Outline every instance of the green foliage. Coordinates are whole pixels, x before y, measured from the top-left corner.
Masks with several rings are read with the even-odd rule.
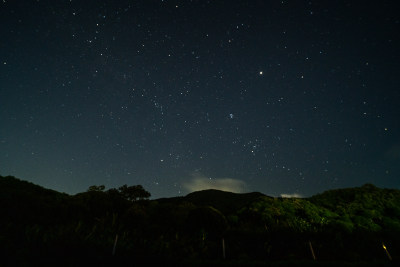
[[[251,193],[237,194],[230,192],[221,191],[212,189],[190,193],[186,196],[185,200],[197,205],[206,206],[210,206],[214,207],[219,210],[225,214],[229,214],[234,213],[240,208],[264,195],[260,193],[255,192]]]
[[[123,186],[106,190],[104,186],[91,186],[88,191],[70,196],[10,177],[0,177],[0,207],[2,215],[0,222],[0,252],[3,259],[21,259],[20,266],[43,259],[54,260],[53,265],[60,265],[57,260],[62,258],[67,266],[77,265],[76,259],[87,259],[88,265],[96,263],[113,265],[131,261],[147,263],[149,259],[163,262],[178,259],[221,259],[221,242],[224,237],[228,258],[268,260],[281,259],[310,259],[309,241],[311,241],[319,259],[357,259],[384,260],[386,256],[381,246],[382,240],[390,248],[394,259],[400,258],[394,251],[400,251],[400,190],[378,189],[370,184],[359,188],[332,190],[306,199],[296,198],[272,198],[259,193],[237,194],[213,190],[192,193],[184,197],[146,201],[151,195],[141,186]],[[117,255],[112,257],[111,252],[118,235]]]
[[[340,215],[334,223],[343,227],[344,230],[352,232],[352,230],[378,232],[384,230],[393,230],[398,232],[398,228],[395,223],[391,223],[394,218],[400,219],[400,191],[396,190],[382,189],[376,187],[370,183],[358,188],[340,189],[328,191],[310,198],[310,201],[318,205],[326,208]]]
[[[303,199],[289,198],[291,199],[283,198],[275,198],[263,197],[244,208],[239,213],[241,216],[242,220],[247,220],[247,218],[253,218],[258,217],[261,224],[265,225],[266,228],[272,231],[278,229],[287,228],[294,231],[303,232],[315,232],[322,227],[329,224],[334,218],[338,216],[337,214],[324,208],[316,206],[307,200]]]

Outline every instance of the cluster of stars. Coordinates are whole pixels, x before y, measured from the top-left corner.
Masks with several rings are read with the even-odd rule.
[[[144,184],[156,196],[181,194],[183,181],[199,170],[210,176],[230,177],[243,180],[251,189],[273,194],[286,187],[311,193],[333,186],[346,186],[350,175],[363,180],[367,172],[371,174],[369,182],[377,181],[381,174],[392,178],[399,172],[395,167],[393,172],[384,161],[385,150],[396,144],[399,94],[394,93],[397,82],[395,73],[398,39],[394,29],[397,25],[392,16],[382,17],[367,16],[350,2],[342,8],[352,10],[352,16],[336,11],[345,3],[325,4],[280,1],[272,3],[238,1],[234,2],[192,1],[180,4],[162,0],[151,6],[146,1],[90,4],[71,1],[61,8],[50,4],[45,9],[40,0],[25,7],[3,0],[5,13],[2,34],[9,42],[1,45],[5,55],[1,59],[1,124],[5,126],[0,144],[2,166],[10,166],[7,173],[25,178],[44,179],[43,183],[56,184],[70,192],[81,191],[91,184]],[[49,182],[50,177],[58,177],[56,182]],[[371,29],[381,29],[379,34]]]

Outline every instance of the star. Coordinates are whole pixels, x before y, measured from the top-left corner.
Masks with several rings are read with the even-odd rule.
[[[396,60],[400,43],[393,20],[385,20],[368,5],[356,14],[328,12],[322,16],[317,15],[326,10],[336,10],[336,3],[327,0],[317,6],[298,5],[292,1],[283,1],[285,8],[263,1],[248,1],[243,5],[224,0],[209,5],[198,0],[185,5],[166,1],[141,1],[138,10],[120,1],[99,1],[96,9],[78,1],[73,6],[65,6],[61,16],[42,14],[41,5],[34,1],[21,5],[2,5],[2,25],[0,35],[8,38],[1,46],[0,71],[0,122],[2,133],[0,141],[0,156],[1,174],[8,174],[43,185],[51,183],[67,193],[74,194],[84,191],[92,184],[103,184],[107,187],[141,184],[156,198],[174,196],[177,190],[172,184],[192,180],[191,174],[196,170],[206,177],[223,177],[242,180],[248,184],[248,190],[267,194],[296,187],[306,196],[339,186],[361,185],[369,181],[378,181],[384,187],[397,187],[400,171],[395,162],[375,152],[397,149],[396,133],[400,131],[397,117],[400,112]],[[352,23],[350,31],[364,33],[350,36],[346,32],[347,22],[363,17],[363,23]],[[384,17],[395,18],[395,4],[387,3]],[[359,168],[342,168],[343,162],[359,161]],[[29,14],[26,18],[15,23],[15,14]],[[299,26],[304,22],[304,14],[308,19],[299,36]],[[379,179],[384,170],[391,170],[384,179]],[[333,184],[334,175],[342,176],[337,184]],[[49,10],[58,10],[57,4],[49,4]],[[265,26],[265,17],[274,17]],[[142,8],[162,12],[142,12]],[[298,179],[298,169],[306,179]],[[152,184],[156,176],[160,186]],[[31,73],[19,80],[21,73]],[[379,94],[372,89],[380,85]],[[223,17],[218,10],[226,10]],[[286,20],[289,11],[290,23]]]

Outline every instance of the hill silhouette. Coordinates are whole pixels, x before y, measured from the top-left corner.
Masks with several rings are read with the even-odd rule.
[[[189,202],[199,206],[211,206],[217,209],[223,213],[228,214],[232,213],[260,197],[265,195],[261,193],[257,192],[247,193],[235,193],[224,191],[212,189],[203,190],[190,193],[183,197],[165,198],[157,200],[160,202],[167,203]]]
[[[126,199],[115,189],[104,190],[102,186],[72,196],[42,187],[10,176],[0,177],[0,207],[2,214],[0,222],[0,266],[11,262],[15,265],[30,265],[34,264],[65,266],[115,264],[181,263],[187,261],[194,263],[205,260],[222,260],[220,240],[224,240],[227,259],[250,264],[259,261],[312,260],[310,249],[311,243],[317,258],[326,261],[371,261],[379,264],[399,261],[400,247],[400,190],[382,189],[370,184],[361,187],[330,190],[308,198],[273,198],[257,192],[240,194],[215,190],[205,190],[191,193],[183,197],[143,200]]]

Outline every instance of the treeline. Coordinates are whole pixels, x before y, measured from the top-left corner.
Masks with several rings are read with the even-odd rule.
[[[70,196],[10,177],[0,177],[0,208],[1,212],[0,229],[0,265],[28,265],[32,262],[60,266],[123,264],[130,265],[157,262],[195,262],[201,260],[231,260],[250,261],[307,260],[334,261],[362,261],[395,262],[399,259],[400,243],[400,191],[378,188],[370,184],[359,188],[334,190],[306,199],[271,198],[260,193],[236,194],[214,190],[196,192],[183,197],[149,200],[150,194],[140,185],[131,186],[125,185],[115,189],[106,190],[104,186],[92,186],[85,192]]]

